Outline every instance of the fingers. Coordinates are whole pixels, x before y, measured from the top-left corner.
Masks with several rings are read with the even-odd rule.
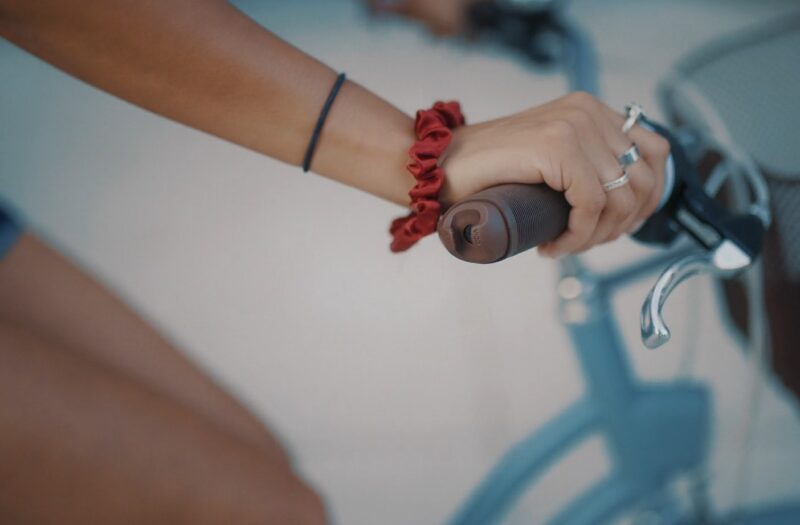
[[[627,186],[609,191],[608,201],[610,209],[601,219],[598,233],[587,248],[594,244],[612,241],[623,235],[633,231],[654,212],[660,200],[664,182],[663,172],[666,159],[669,153],[668,142],[659,135],[636,126],[626,134],[621,131],[625,118],[601,102],[587,95],[572,96],[572,103],[588,109],[618,163],[621,155],[635,144],[640,154],[639,160],[625,167],[630,179]],[[626,217],[623,212],[633,203],[633,209]],[[602,159],[596,153],[592,159]],[[612,169],[607,167],[603,171],[607,173]],[[616,221],[612,228],[609,223]],[[617,194],[623,194],[620,199]],[[610,216],[606,222],[606,215]],[[626,192],[621,191],[627,188]]]
[[[626,221],[622,222],[609,240],[613,240],[624,234],[632,232],[644,220],[651,214],[658,200],[654,201],[653,194],[658,195],[656,188],[658,184],[657,179],[653,171],[648,164],[641,159],[628,167],[627,171],[630,177],[630,181],[629,185],[635,197],[636,206],[633,212]]]
[[[663,185],[661,175],[657,175],[641,154],[641,149],[627,136],[621,132],[621,124],[617,126],[618,121],[609,119],[612,128],[606,131],[606,138],[611,148],[616,154],[616,160],[619,165],[623,154],[634,147],[639,151],[640,159],[624,167],[629,176],[628,188],[632,194],[634,204],[632,212],[626,217],[621,219],[612,232],[605,240],[607,242],[612,241],[624,234],[629,233],[651,214],[658,201],[660,193],[657,189]],[[615,193],[620,190],[611,190]]]
[[[560,187],[548,180],[549,185],[555,189],[563,190],[566,198],[572,208],[569,215],[567,230],[557,239],[539,247],[539,253],[546,256],[555,257],[579,251],[590,242],[594,234],[601,215],[606,206],[606,195],[599,181],[599,175],[594,166],[578,146],[571,148],[565,148],[564,152],[568,161],[564,164],[560,178],[562,183]]]
[[[577,140],[594,167],[601,185],[617,180],[625,174],[620,164],[620,155],[633,145],[630,138],[621,131],[623,118],[597,99],[585,93],[576,93],[548,105],[549,110],[568,120],[576,130]],[[650,213],[658,200],[658,195],[653,195],[658,177],[641,157],[637,162],[627,167],[628,183],[607,192],[604,206],[594,231],[577,251],[584,251],[597,244],[611,241],[628,232]],[[556,248],[546,247],[548,253]],[[565,113],[564,106],[569,108]]]
[[[631,175],[631,183],[641,194],[640,198],[641,205],[637,213],[636,218],[625,232],[626,233],[650,216],[655,210],[661,198],[664,187],[664,172],[665,164],[670,152],[669,142],[659,134],[649,131],[638,125],[633,127],[627,135],[621,134],[621,127],[625,120],[624,116],[616,112],[607,106],[603,104],[605,113],[615,129],[627,140],[628,147],[634,143],[638,146],[641,158],[627,169]],[[615,138],[615,143],[612,147],[623,148],[623,142]],[[653,187],[648,191],[649,186]]]
[[[607,192],[607,200],[608,204],[602,215],[596,234],[590,243],[585,248],[615,240],[623,233],[626,225],[632,223],[635,219],[638,205],[637,194],[633,189],[630,182],[632,176],[628,173],[628,184]],[[617,168],[618,178],[625,175],[621,168]]]
[[[664,164],[669,152],[668,143],[658,135],[636,126],[626,134],[621,131],[624,117],[588,94],[577,93],[529,110],[482,124],[466,127],[471,131],[446,157],[449,179],[461,181],[462,195],[494,185],[511,182],[534,183],[544,182],[557,191],[562,191],[572,208],[566,231],[557,239],[538,248],[542,254],[554,257],[585,250],[629,232],[654,211],[659,201],[663,185]],[[636,142],[641,157],[626,167],[628,177],[620,184],[605,191],[604,186],[623,177],[620,156]]]
[[[624,225],[633,221],[640,205],[630,183],[609,191],[604,190],[606,197],[606,205],[602,212],[594,233],[580,250],[586,250],[595,245],[612,240],[619,236]],[[617,158],[601,135],[595,135],[594,140],[586,139],[582,145],[588,156],[596,167],[601,185],[613,182],[624,176],[625,172],[620,166]]]
[[[644,163],[652,170],[654,183],[654,187],[647,202],[642,208],[639,219],[643,220],[650,216],[655,210],[661,199],[664,188],[664,171],[667,160],[670,154],[670,144],[663,136],[646,130],[636,125],[629,133],[632,140],[636,142],[639,147]]]

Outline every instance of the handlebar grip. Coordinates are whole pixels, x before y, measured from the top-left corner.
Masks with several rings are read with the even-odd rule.
[[[462,200],[450,207],[440,218],[438,232],[441,241],[452,255],[465,261],[486,264],[496,262],[554,239],[566,230],[570,208],[563,194],[554,190],[543,184],[505,184],[486,189]]]

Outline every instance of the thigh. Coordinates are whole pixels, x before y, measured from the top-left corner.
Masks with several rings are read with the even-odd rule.
[[[285,452],[273,434],[263,426],[259,420],[189,360],[145,321],[107,289],[56,251],[31,234],[24,234],[0,262],[0,320],[23,328],[60,348],[71,351],[115,369],[182,403],[217,424],[245,439],[251,440],[272,454],[288,462]]]
[[[322,524],[326,520],[319,500],[283,462],[276,461],[260,448],[232,436],[180,404],[110,368],[54,346],[17,327],[0,322],[0,521],[7,523],[193,523],[271,523]]]

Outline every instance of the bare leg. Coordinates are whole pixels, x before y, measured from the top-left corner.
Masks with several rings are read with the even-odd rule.
[[[168,396],[238,436],[264,448],[265,452],[288,463],[285,453],[275,437],[247,410],[220,388],[152,328],[103,287],[33,236],[25,234],[0,265],[0,320],[21,328],[56,347],[75,352],[127,375]]]
[[[22,330],[0,322],[0,506],[3,522],[47,524],[126,523],[209,523],[322,525],[326,520],[319,500],[284,464],[265,454],[263,448],[240,440],[185,407],[106,366],[54,346]]]

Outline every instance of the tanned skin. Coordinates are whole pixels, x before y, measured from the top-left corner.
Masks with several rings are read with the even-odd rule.
[[[12,523],[322,524],[329,522],[319,496],[299,478],[281,444],[265,426],[111,293],[31,234],[25,234],[0,264],[0,521]],[[140,107],[288,163],[299,166],[322,105],[336,76],[335,71],[268,32],[224,0],[0,0],[0,36],[68,73]],[[440,198],[445,205],[483,188],[506,182],[544,183],[564,193],[572,208],[567,233],[539,250],[550,257],[581,251],[624,234],[650,213],[658,201],[668,144],[657,136],[636,127],[627,137],[619,131],[623,118],[589,95],[575,94],[518,114],[460,128],[441,162],[448,175]],[[345,83],[328,117],[311,168],[316,173],[404,206],[414,181],[405,168],[408,148],[414,141],[413,118],[354,82]],[[621,175],[615,157],[636,141],[644,159],[629,168],[632,183],[608,194],[601,185]],[[446,34],[458,26],[456,11],[438,9],[429,22]],[[419,18],[424,2],[411,2],[399,13]]]

